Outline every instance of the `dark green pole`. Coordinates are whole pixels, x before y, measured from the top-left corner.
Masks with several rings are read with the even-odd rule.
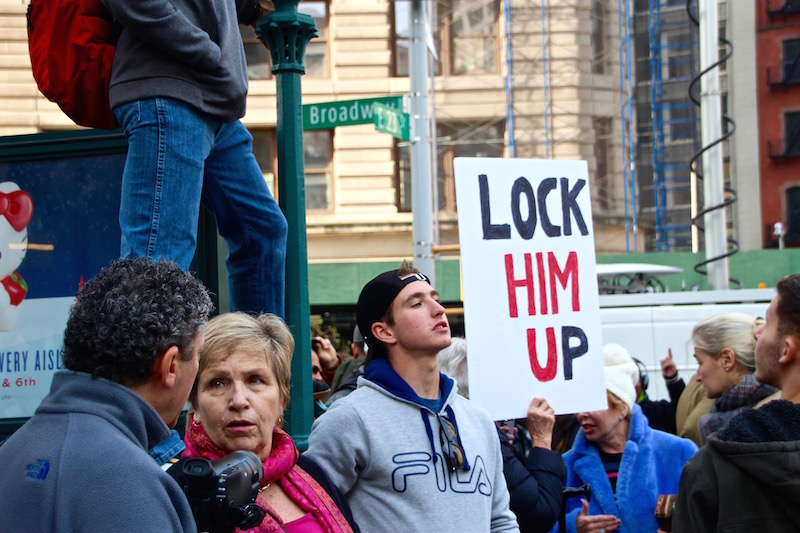
[[[274,0],[275,11],[258,21],[256,32],[270,50],[277,87],[277,142],[279,203],[288,221],[288,235],[286,265],[286,321],[292,331],[296,342],[292,366],[291,401],[287,410],[285,428],[301,451],[306,450],[314,413],[310,355],[311,343],[306,233],[301,86],[301,75],[305,73],[303,58],[308,41],[317,35],[313,17],[297,12],[298,0]]]

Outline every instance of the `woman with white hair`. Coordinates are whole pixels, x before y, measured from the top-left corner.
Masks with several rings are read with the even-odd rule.
[[[625,348],[617,344],[608,344],[603,347],[605,381],[609,408],[599,411],[578,413],[581,426],[571,449],[563,456],[567,471],[566,486],[578,487],[586,483],[591,483],[591,502],[568,500],[566,504],[565,531],[583,533],[609,533],[613,531],[653,533],[659,528],[654,514],[659,494],[676,494],[682,467],[698,448],[692,441],[650,428],[646,418],[636,403],[635,385],[638,380],[638,368]]]
[[[725,426],[734,416],[744,410],[756,407],[778,397],[780,393],[775,387],[758,382],[755,377],[755,330],[763,323],[763,319],[755,319],[745,314],[732,312],[714,315],[700,321],[694,326],[691,337],[698,368],[696,374],[696,381],[702,384],[707,398],[715,400],[709,412],[699,419],[699,428],[702,445],[706,443],[709,435]]]

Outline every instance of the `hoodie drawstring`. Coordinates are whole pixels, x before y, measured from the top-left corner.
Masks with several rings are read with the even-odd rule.
[[[433,460],[434,464],[436,464],[438,457],[436,450],[435,443],[433,437],[433,432],[431,427],[427,410],[423,408],[424,409],[420,409],[422,419],[424,423],[431,447]]]

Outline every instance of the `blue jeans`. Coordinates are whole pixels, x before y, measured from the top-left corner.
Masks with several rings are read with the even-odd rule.
[[[176,100],[161,98],[150,98],[116,106],[114,111],[127,136],[128,152],[123,177],[119,220],[122,233],[121,257],[171,258],[185,269],[189,268],[195,252],[200,205],[205,206],[215,217],[219,233],[226,241],[229,252],[226,262],[228,274],[229,300],[232,309],[254,313],[269,312],[284,317],[284,287],[287,222],[277,203],[271,195],[252,151],[252,137],[240,121],[224,123]]]

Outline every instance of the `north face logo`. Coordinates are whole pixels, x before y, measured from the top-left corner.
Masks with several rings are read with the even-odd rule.
[[[47,460],[39,459],[35,464],[31,464],[27,465],[27,472],[26,477],[39,481],[44,481],[48,474],[50,467],[50,462]]]

